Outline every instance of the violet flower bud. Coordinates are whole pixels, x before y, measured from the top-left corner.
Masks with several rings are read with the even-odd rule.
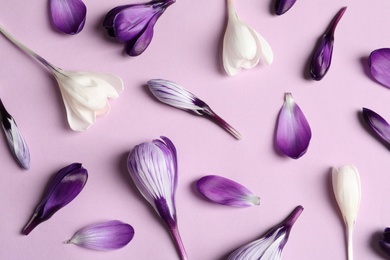
[[[147,82],[147,83],[151,92],[158,100],[164,103],[172,106],[192,113],[196,115],[203,116],[209,118],[218,124],[238,140],[241,139],[241,134],[236,130],[229,124],[215,113],[206,103],[184,88],[171,81],[160,79],[154,79]]]
[[[276,0],[275,5],[275,12],[277,15],[281,15],[285,13],[295,4],[296,0]]]
[[[139,191],[143,196],[152,206],[167,226],[176,244],[182,260],[188,259],[179,232],[177,223],[175,201],[175,194],[177,186],[177,180],[178,176],[177,167],[177,158],[176,149],[173,143],[167,137],[161,137],[161,140],[157,139],[150,142],[141,143],[133,148],[128,157],[127,166],[131,177]]]
[[[64,243],[78,245],[78,246],[90,249],[103,251],[110,250],[115,250],[123,247],[129,243],[132,239],[134,235],[134,230],[132,226],[117,220],[109,221],[90,225],[83,228],[76,232],[72,238]]]
[[[390,88],[390,69],[389,71],[390,65],[390,48],[381,48],[383,49],[379,49],[372,51],[369,57],[369,64],[371,71],[372,76],[380,83],[389,88]]]
[[[322,79],[325,75],[329,69],[331,64],[332,56],[334,41],[334,35],[336,27],[341,18],[346,10],[347,7],[343,7],[336,15],[325,33],[321,38],[319,43],[316,47],[312,56],[310,66],[310,74],[312,79],[318,81]]]
[[[390,257],[390,228],[388,227],[386,227],[383,233],[383,239],[379,241],[379,244],[381,248],[386,255]]]
[[[369,126],[379,138],[387,144],[390,145],[390,126],[388,122],[382,117],[378,114],[371,110],[367,108],[362,109],[363,113],[363,117]]]
[[[160,16],[163,14],[167,7],[174,3],[177,0],[152,0],[152,1],[145,3],[134,4],[118,6],[109,11],[104,19],[103,26],[107,30],[109,35],[116,38],[121,42],[125,43],[125,51],[130,56],[137,56],[143,53],[149,45],[153,37],[154,30],[154,26]]]
[[[242,185],[236,182],[226,178],[220,176],[214,175],[209,175],[201,178],[197,181],[196,185],[199,192],[208,199],[213,202],[223,205],[238,207],[247,207],[261,204],[260,203],[260,198],[252,192]]]
[[[31,219],[22,231],[22,234],[27,235],[39,224],[51,218],[55,213],[73,200],[81,191],[85,185],[88,178],[88,171],[79,163],[73,163],[61,169],[54,177],[49,184],[43,198],[36,208]]]
[[[21,134],[14,119],[7,111],[3,104],[0,98],[0,117],[2,128],[4,132],[10,149],[14,157],[17,162],[23,169],[28,170],[30,166],[30,154],[29,149],[25,140]]]
[[[50,0],[50,12],[53,23],[56,28],[61,31],[67,34],[76,34],[80,32],[83,28],[85,23],[86,17],[87,9],[84,3],[80,0]]]
[[[227,260],[250,260],[254,259],[261,260],[280,260],[282,256],[283,249],[287,242],[293,225],[302,212],[304,207],[298,205],[287,218],[283,222],[272,228],[261,238],[245,245],[237,249],[230,254]]]

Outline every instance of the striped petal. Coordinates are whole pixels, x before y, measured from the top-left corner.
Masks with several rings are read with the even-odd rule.
[[[374,78],[380,83],[389,88],[390,88],[390,48],[384,48],[375,50],[370,54],[369,59],[369,64],[371,69],[371,73]]]
[[[53,23],[57,29],[67,34],[76,34],[80,32],[83,28],[85,23],[86,17],[87,9],[84,3],[80,0],[50,0],[50,10],[51,16]]]
[[[367,123],[369,127],[373,130],[375,134],[381,138],[385,143],[390,144],[390,126],[388,122],[385,119],[375,112],[367,108],[363,108],[363,117]]]

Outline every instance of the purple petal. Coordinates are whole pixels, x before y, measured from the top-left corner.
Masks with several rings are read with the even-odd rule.
[[[280,112],[277,126],[276,135],[276,143],[278,147],[283,153],[292,158],[297,159],[303,155],[307,150],[311,137],[311,130],[307,120],[304,115],[300,108],[294,101],[292,97],[291,93],[286,93],[285,97],[285,101],[283,106]]]
[[[88,173],[86,169],[82,167],[81,163],[74,163],[65,167],[58,172],[54,177],[50,183],[45,193],[44,197],[37,207],[30,221],[25,227],[22,232],[22,234],[27,235],[38,225],[52,217],[52,215],[72,201],[81,191],[85,185],[88,178]]]
[[[87,10],[85,4],[80,0],[50,0],[50,8],[52,20],[56,28],[61,31],[68,34],[76,34],[80,32],[83,28],[85,23]]]
[[[71,243],[83,247],[95,250],[113,250],[121,248],[128,244],[132,239],[134,235],[134,230],[132,226],[117,220],[109,221],[97,224],[90,225],[76,232],[74,236],[69,240],[65,243]]]
[[[366,108],[363,108],[363,116],[365,120],[372,130],[385,142],[389,144],[390,144],[390,126],[388,122],[378,114],[371,110]]]
[[[23,169],[28,170],[30,166],[30,153],[26,142],[19,130],[15,121],[11,115],[7,111],[3,104],[0,98],[0,118],[5,135],[10,149],[13,155],[17,162]]]
[[[198,191],[204,196],[213,202],[223,205],[238,207],[247,207],[260,204],[260,198],[254,194],[249,190],[245,187],[238,183],[226,178],[220,176],[212,175],[201,177],[196,183]]]
[[[275,3],[275,11],[277,15],[281,15],[288,11],[291,7],[295,4],[296,0],[277,0]]]
[[[310,64],[310,74],[313,79],[319,81],[325,76],[329,69],[331,64],[332,56],[334,41],[334,34],[338,23],[346,10],[346,7],[343,7],[337,14],[329,26],[325,34],[322,36],[320,41],[313,53]]]
[[[370,54],[369,59],[369,64],[371,69],[371,73],[374,78],[380,83],[389,88],[390,88],[390,48],[384,48],[375,50]]]
[[[117,14],[129,7],[133,6],[135,5],[123,5],[114,8],[109,11],[106,15],[103,22],[103,27],[108,30],[108,34],[112,37],[116,37],[114,29],[114,20]],[[134,4],[137,5],[141,5],[139,4]]]

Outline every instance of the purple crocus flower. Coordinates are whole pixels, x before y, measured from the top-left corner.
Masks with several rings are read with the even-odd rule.
[[[260,198],[252,192],[242,185],[236,182],[221,176],[213,175],[209,175],[203,177],[198,180],[196,184],[197,188],[200,193],[211,201],[219,204],[224,205],[238,207],[247,207],[260,204]]]
[[[379,244],[384,253],[390,257],[390,228],[388,227],[386,227],[383,233],[383,239],[379,241]]]
[[[363,108],[362,110],[363,114],[363,118],[364,118],[368,125],[375,133],[378,137],[386,143],[390,145],[390,126],[388,122],[385,119],[375,112],[367,108]]]
[[[86,17],[87,9],[84,3],[80,0],[50,0],[50,12],[53,23],[56,28],[61,31],[67,34],[71,34],[71,35],[79,33],[83,28],[85,23]]]
[[[370,54],[369,59],[369,65],[371,69],[371,73],[374,78],[380,83],[389,88],[390,88],[390,48],[384,48],[375,50]]]
[[[103,23],[103,27],[107,29],[109,35],[116,38],[121,42],[125,43],[125,51],[130,56],[137,56],[143,53],[150,43],[153,37],[154,26],[159,17],[163,14],[167,7],[174,3],[177,0],[154,0],[149,2],[136,4],[124,5],[116,7],[109,11],[106,16]]]
[[[23,169],[28,170],[30,166],[30,154],[29,149],[25,140],[21,134],[14,119],[8,112],[4,106],[0,98],[0,117],[2,128],[4,132],[10,149],[13,155],[17,162]]]
[[[288,11],[291,7],[295,4],[296,0],[276,0],[275,5],[275,12],[277,15],[281,15]]]
[[[239,248],[230,254],[227,260],[247,260],[251,259],[262,260],[278,260],[282,259],[282,251],[288,240],[289,236],[291,230],[293,225],[302,212],[304,207],[298,205],[289,216],[283,222],[269,230],[263,237]]]
[[[143,196],[152,206],[167,226],[176,244],[182,260],[186,260],[187,256],[179,232],[177,223],[175,201],[175,194],[177,186],[177,158],[176,149],[173,143],[167,137],[161,137],[161,139],[157,139],[150,142],[141,143],[133,148],[128,157],[127,165],[130,175],[139,191]]]
[[[87,226],[77,231],[71,239],[64,243],[70,244],[74,244],[86,248],[90,249],[103,251],[108,250],[115,250],[123,247],[129,243],[132,239],[134,235],[134,230],[132,226],[117,220],[113,220]]]
[[[325,75],[329,69],[331,64],[332,56],[334,41],[334,34],[338,23],[342,17],[347,7],[343,7],[336,15],[325,33],[321,38],[319,43],[314,51],[313,55],[311,59],[310,68],[310,74],[312,79],[318,81],[322,79]]]
[[[73,163],[63,168],[57,173],[49,184],[47,189],[43,198],[35,210],[31,219],[22,231],[22,234],[27,235],[39,224],[49,219],[60,209],[72,201],[81,191],[85,185],[88,178],[88,171],[79,163]]]
[[[276,132],[276,143],[279,149],[285,154],[293,159],[297,159],[306,153],[308,147],[311,139],[311,131],[310,126],[306,118],[300,108],[295,102],[292,97],[291,93],[285,93],[285,101],[279,115],[277,127]]]

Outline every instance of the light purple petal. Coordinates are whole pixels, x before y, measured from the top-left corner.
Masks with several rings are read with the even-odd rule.
[[[83,28],[85,23],[87,10],[85,4],[80,0],[50,0],[50,9],[52,20],[56,28],[61,31],[68,34],[76,34],[80,32]]]
[[[378,114],[371,110],[366,108],[363,108],[363,116],[365,120],[372,130],[384,141],[389,144],[390,144],[390,126],[388,122],[382,117]]]
[[[296,0],[277,0],[275,3],[275,11],[277,15],[281,15],[288,11],[291,7],[295,4]]]
[[[197,181],[196,185],[199,192],[204,196],[213,202],[223,205],[238,207],[247,207],[260,204],[260,198],[254,194],[252,192],[242,185],[229,179],[219,176],[213,175],[209,175],[201,178]]]
[[[390,88],[390,48],[384,48],[375,50],[370,54],[369,59],[369,64],[371,69],[371,73],[374,78],[380,83],[389,88]]]
[[[276,132],[276,143],[278,147],[283,153],[292,158],[297,159],[303,155],[307,150],[311,137],[311,130],[308,122],[300,108],[294,101],[292,97],[291,93],[286,93],[285,97],[285,101],[283,106],[280,112]]]
[[[121,248],[128,244],[132,239],[134,235],[134,230],[132,226],[117,220],[109,221],[97,224],[90,225],[76,232],[74,236],[69,240],[65,243],[71,243],[83,247],[95,250],[113,250]]]

